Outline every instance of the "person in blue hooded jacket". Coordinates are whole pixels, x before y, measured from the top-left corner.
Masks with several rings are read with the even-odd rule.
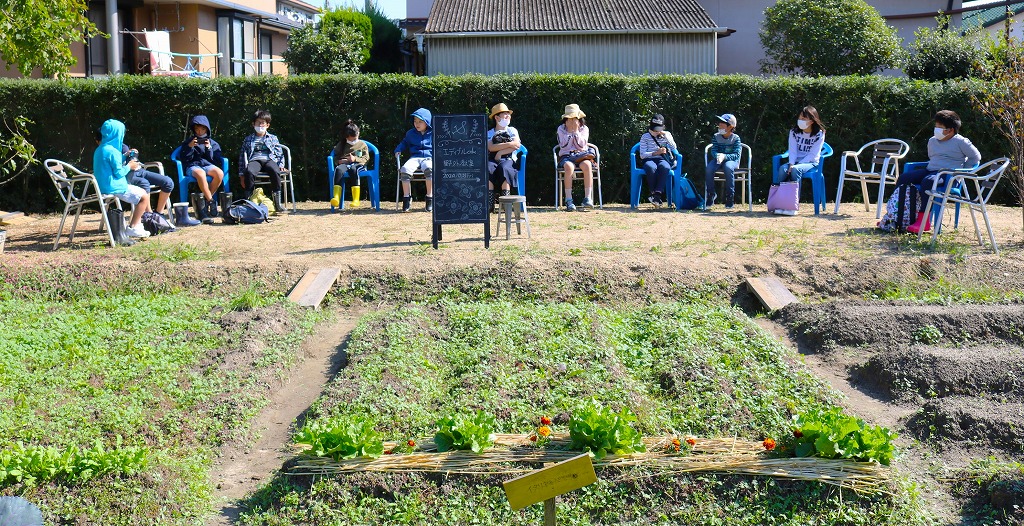
[[[403,192],[403,212],[408,212],[411,207],[411,176],[417,170],[421,170],[426,178],[426,211],[432,211],[432,141],[433,137],[431,125],[432,116],[430,111],[424,108],[419,108],[412,113],[413,123],[413,128],[408,131],[401,142],[395,148],[394,153],[398,156],[403,152],[408,151],[411,157],[400,167],[400,176]]]
[[[129,173],[142,167],[138,160],[130,160],[126,165],[123,161],[122,149],[125,126],[121,121],[110,119],[103,123],[100,129],[101,140],[93,155],[93,168],[95,177],[101,193],[112,195],[135,206],[128,227],[125,231],[131,237],[144,238],[150,235],[141,224],[142,214],[151,210],[147,192],[137,186],[129,184],[126,178]]]
[[[202,195],[198,200],[196,213],[200,220],[210,225],[218,214],[217,204],[213,197],[220,187],[224,174],[221,168],[223,155],[220,145],[210,137],[210,124],[208,118],[204,115],[196,115],[191,119],[190,126],[191,134],[187,140],[181,145],[179,155],[184,173],[194,178]],[[207,182],[207,175],[211,180]]]

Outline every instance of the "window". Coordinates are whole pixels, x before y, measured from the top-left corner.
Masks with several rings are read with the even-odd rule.
[[[254,62],[241,62],[237,60],[251,60],[256,58],[255,47],[255,21],[242,17],[233,12],[229,13],[218,15],[218,50],[223,54],[219,64],[219,71],[226,75],[239,76],[257,74]]]
[[[259,58],[262,60],[269,60],[273,58],[272,47],[272,33],[261,30],[259,40]],[[266,75],[273,73],[273,63],[269,62],[259,62],[259,73]]]

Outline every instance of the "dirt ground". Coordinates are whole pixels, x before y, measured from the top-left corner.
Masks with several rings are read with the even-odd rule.
[[[296,214],[282,214],[266,225],[200,226],[146,240],[132,249],[107,249],[97,232],[98,214],[88,214],[74,242],[53,253],[49,251],[60,218],[51,216],[10,226],[0,265],[42,267],[87,260],[116,269],[152,272],[153,279],[189,285],[204,276],[225,276],[227,284],[258,276],[286,292],[309,267],[341,267],[337,288],[366,289],[361,297],[393,302],[416,296],[416,287],[467,287],[466,280],[489,279],[483,287],[507,287],[554,299],[596,298],[605,301],[638,301],[676,297],[682,289],[714,283],[725,291],[736,305],[753,314],[759,308],[742,284],[746,276],[777,275],[803,302],[757,322],[801,352],[813,371],[847,396],[848,410],[873,424],[886,425],[901,434],[901,467],[919,482],[945,523],[960,523],[959,511],[942,480],[953,470],[985,456],[1023,461],[1024,444],[1018,432],[1024,425],[1024,308],[1023,304],[934,306],[864,300],[888,284],[909,287],[935,282],[1021,297],[1024,255],[1020,208],[991,207],[990,215],[1001,254],[977,243],[969,213],[963,213],[959,230],[953,231],[950,217],[935,248],[875,230],[875,215],[858,204],[844,204],[840,213],[815,216],[805,203],[801,215],[786,218],[739,206],[734,211],[680,212],[614,205],[585,213],[568,213],[540,207],[530,209],[531,236],[500,233],[485,250],[482,225],[449,225],[438,251],[430,247],[431,218],[417,202],[414,213],[398,214],[388,202],[380,212],[365,207],[332,214],[325,203],[305,202]],[[280,465],[279,443],[287,438],[287,429],[317,395],[353,321],[346,317],[329,333],[312,338],[306,361],[296,366],[255,426],[265,437],[252,452],[228,450],[219,468],[223,509],[217,525],[234,515],[230,500],[245,494]],[[161,265],[151,257],[183,246],[211,252],[212,259]]]

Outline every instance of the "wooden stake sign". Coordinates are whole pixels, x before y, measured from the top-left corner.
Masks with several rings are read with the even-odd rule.
[[[508,500],[514,511],[545,500],[545,524],[554,524],[554,497],[584,487],[597,481],[591,457],[587,454],[586,453],[505,482],[503,486]]]

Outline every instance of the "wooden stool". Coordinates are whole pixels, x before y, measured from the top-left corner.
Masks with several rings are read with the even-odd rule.
[[[526,202],[525,196],[517,195],[499,196],[499,210],[496,225],[496,231],[495,236],[499,234],[503,216],[506,228],[506,240],[510,239],[511,229],[512,223],[516,224],[517,230],[517,234],[521,236],[521,225],[525,224],[527,229],[528,239],[530,236],[530,229],[528,217],[525,204]]]

